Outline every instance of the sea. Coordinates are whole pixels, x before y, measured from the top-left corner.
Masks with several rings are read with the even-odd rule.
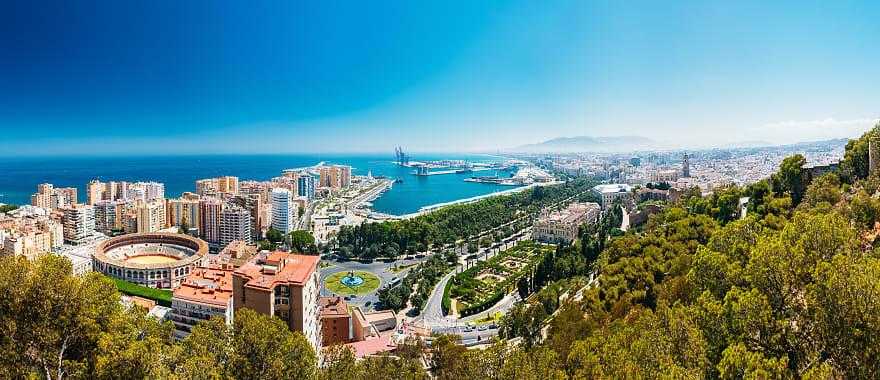
[[[58,156],[36,157],[0,157],[0,203],[15,204],[28,204],[38,184],[47,182],[59,187],[77,187],[79,202],[85,202],[85,187],[90,180],[113,181],[155,181],[165,183],[166,197],[176,197],[187,191],[195,191],[195,180],[226,175],[236,176],[243,180],[266,180],[281,175],[283,170],[314,166],[319,163],[351,165],[355,175],[383,176],[401,180],[372,202],[374,211],[394,215],[402,215],[417,212],[423,207],[509,190],[512,186],[467,182],[463,180],[471,176],[504,175],[490,171],[423,176],[412,175],[414,169],[397,165],[392,154],[362,154],[338,155],[209,155],[151,156],[62,157]],[[422,155],[414,154],[411,159],[415,161],[454,160],[466,160],[473,163],[487,163],[504,161],[503,157],[489,155],[432,153]]]

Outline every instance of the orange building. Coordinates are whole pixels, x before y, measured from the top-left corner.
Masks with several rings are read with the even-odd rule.
[[[232,300],[233,266],[226,264],[215,267],[199,267],[193,269],[179,287],[173,291],[171,319],[175,326],[175,335],[178,339],[188,335],[193,327],[198,323],[216,316],[222,316],[228,324],[232,322],[234,310],[232,306]]]
[[[320,347],[320,325],[318,305],[319,283],[318,265],[319,257],[315,256],[297,255],[284,252],[260,253],[233,272],[234,309],[245,307],[252,309],[260,313],[276,317],[284,321],[292,331],[301,331],[317,352]]]

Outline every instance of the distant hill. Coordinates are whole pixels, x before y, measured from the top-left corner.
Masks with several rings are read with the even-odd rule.
[[[643,149],[649,149],[657,145],[655,141],[648,138],[637,136],[622,136],[600,137],[578,136],[574,137],[564,137],[556,138],[535,144],[529,144],[510,149],[511,152],[532,153],[540,153],[549,152],[562,153],[585,152],[612,152],[629,151]]]

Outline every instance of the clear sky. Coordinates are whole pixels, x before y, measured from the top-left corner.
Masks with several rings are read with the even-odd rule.
[[[0,155],[129,153],[390,152],[396,144],[414,151],[495,150],[562,136],[639,135],[687,147],[750,141],[787,142],[854,135],[868,128],[880,113],[880,2],[820,1],[526,1],[350,2],[320,1],[238,2],[160,1],[8,2],[0,12]]]

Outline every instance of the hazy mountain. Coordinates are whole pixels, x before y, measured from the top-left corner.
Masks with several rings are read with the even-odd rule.
[[[649,149],[657,145],[655,141],[648,138],[637,136],[621,136],[599,137],[577,136],[575,137],[564,137],[556,138],[535,144],[529,144],[510,149],[511,152],[534,153],[552,152],[561,153],[584,152],[612,152],[629,151],[643,149]]]

